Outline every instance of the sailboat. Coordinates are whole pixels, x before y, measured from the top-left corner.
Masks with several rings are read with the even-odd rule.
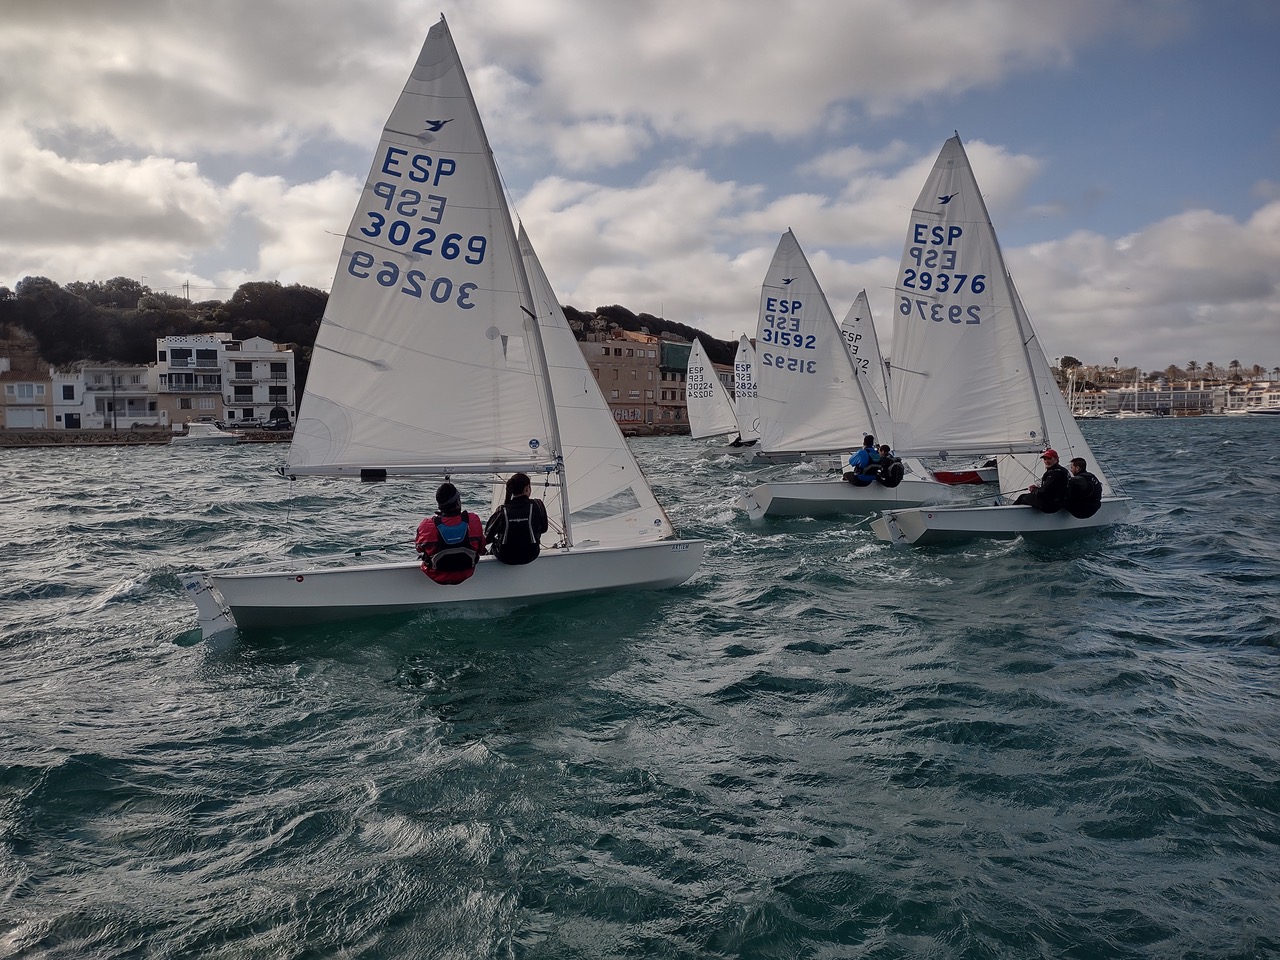
[[[483,556],[470,580],[451,586],[436,585],[423,574],[415,557],[373,563],[359,552],[287,564],[197,572],[182,578],[206,637],[231,629],[293,625],[457,606],[491,605],[497,609],[603,591],[662,588],[683,583],[699,568],[705,549],[703,541],[677,539],[603,400],[527,237],[518,239],[492,154],[449,29],[443,18],[431,27],[408,81],[382,133],[373,164],[348,230],[315,349],[308,384],[282,474],[382,481],[392,477],[488,477],[497,487],[505,476],[523,470],[557,495],[545,498],[556,541],[532,564],[512,567]]]
[[[756,341],[761,444],[764,457],[832,455],[832,468],[838,470],[848,449],[861,447],[865,433],[892,444],[892,424],[866,378],[858,374],[836,319],[793,232],[788,230],[780,240],[762,286]],[[738,503],[753,519],[767,516],[815,516],[866,513],[946,499],[946,487],[928,479],[909,474],[894,488],[879,483],[859,487],[842,479],[768,482],[751,488]]]
[[[857,372],[867,377],[880,403],[885,406],[891,416],[889,382],[889,366],[884,360],[872,318],[866,290],[858,294],[841,324],[841,331]],[[954,468],[937,467],[929,470],[919,459],[911,459],[906,466],[918,476],[930,476],[938,482],[949,485],[961,485],[978,484],[997,481],[997,473],[994,459]]]
[[[875,328],[866,291],[861,290],[841,323],[841,333],[858,373],[866,377],[881,404],[887,406],[889,401],[888,370],[883,358]]]
[[[717,373],[710,361],[700,339],[695,337],[691,345],[686,367],[685,384],[685,397],[691,437],[697,439],[720,436],[737,432],[738,424],[734,402],[721,382]]]
[[[913,210],[897,278],[892,396],[899,449],[919,456],[996,454],[1001,498],[1011,500],[1040,478],[1040,455],[1047,447],[1057,450],[1064,465],[1073,457],[1083,457],[1103,485],[1103,505],[1093,517],[1079,520],[1064,510],[1047,515],[1027,505],[950,505],[887,511],[871,524],[878,538],[897,544],[927,543],[974,537],[1056,536],[1111,525],[1126,517],[1131,501],[1117,494],[1089,448],[1051,372],[1050,365],[1007,269],[988,212],[958,134],[944,145]]]
[[[699,341],[694,339],[686,369],[686,402],[692,437],[696,439],[735,433],[735,437],[730,441],[709,446],[699,454],[705,458],[731,456],[753,461],[759,437],[756,388],[754,378],[754,349],[745,335],[739,341],[735,358],[734,373],[735,393],[730,398]]]

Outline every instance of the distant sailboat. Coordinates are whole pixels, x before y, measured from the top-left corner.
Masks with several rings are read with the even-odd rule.
[[[837,470],[848,451],[861,447],[863,435],[871,434],[892,445],[892,423],[866,377],[857,373],[839,325],[794,234],[789,229],[780,239],[762,287],[756,342],[762,450],[765,457],[830,455]],[[840,479],[763,483],[743,495],[739,505],[752,517],[858,514],[946,499],[946,487],[931,480],[909,475],[896,486],[858,486]]]
[[[1102,507],[1089,519],[1077,519],[1065,511],[1047,514],[1028,506],[1001,505],[973,506],[952,505],[887,511],[871,524],[877,537],[896,544],[928,543],[950,539],[1072,533],[1120,522],[1129,512],[1129,498],[1117,495],[1084,439],[1061,392],[1007,269],[980,191],[958,136],[946,141],[913,210],[898,274],[891,390],[900,451],[921,455],[997,455],[1001,496],[1012,499],[1041,477],[1040,452],[1052,446],[1065,463],[1080,455],[1103,484]]]
[[[685,395],[691,438],[699,439],[737,432],[738,424],[733,402],[721,382],[705,351],[700,339],[693,338],[686,367]]]

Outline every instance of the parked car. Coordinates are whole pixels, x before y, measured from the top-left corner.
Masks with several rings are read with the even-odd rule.
[[[261,429],[263,426],[263,421],[259,418],[255,417],[229,421],[229,425],[234,429]]]
[[[263,425],[263,429],[268,430],[292,430],[292,423],[286,418],[278,418],[266,421]]]

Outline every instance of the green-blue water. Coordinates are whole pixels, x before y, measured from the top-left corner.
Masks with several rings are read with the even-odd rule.
[[[1093,448],[1136,503],[1130,524],[1059,549],[1013,542],[895,551],[854,523],[809,520],[751,523],[731,504],[761,473],[700,458],[688,438],[632,441],[679,531],[710,542],[704,569],[681,589],[539,607],[496,618],[439,615],[198,641],[179,571],[361,543],[408,542],[434,488],[275,479],[279,447],[0,450],[4,551],[0,578],[0,957],[74,958],[1144,957],[1277,957],[1280,946],[1280,417],[1085,423]]]

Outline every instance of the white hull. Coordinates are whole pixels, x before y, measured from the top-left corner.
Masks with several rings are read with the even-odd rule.
[[[472,577],[460,585],[439,585],[427,578],[416,560],[382,563],[347,562],[341,566],[284,566],[267,571],[260,568],[202,572],[185,577],[183,583],[199,610],[200,627],[206,638],[228,630],[302,625],[459,606],[470,607],[492,604],[495,610],[606,591],[668,588],[682,583],[695,573],[703,558],[705,543],[697,540],[668,540],[618,547],[577,546],[567,551],[547,549],[531,565],[507,566],[490,557],[483,557]]]
[[[943,506],[887,511],[871,523],[871,530],[880,539],[896,545],[930,544],[969,539],[1012,539],[1018,536],[1056,538],[1089,531],[1121,522],[1129,513],[1130,497],[1110,497],[1104,499],[1098,512],[1090,518],[1078,519],[1065,511],[1047,514],[1025,505]]]
[[[210,424],[188,424],[187,433],[175,437],[171,440],[169,445],[178,445],[189,446],[230,445],[238,443],[241,439],[239,435],[234,433],[223,431]]]
[[[780,482],[765,483],[754,487],[741,497],[739,504],[753,520],[767,516],[818,516],[867,514],[943,501],[948,497],[948,487],[933,481],[907,477],[896,487],[890,488],[877,483],[859,487],[843,480]]]

